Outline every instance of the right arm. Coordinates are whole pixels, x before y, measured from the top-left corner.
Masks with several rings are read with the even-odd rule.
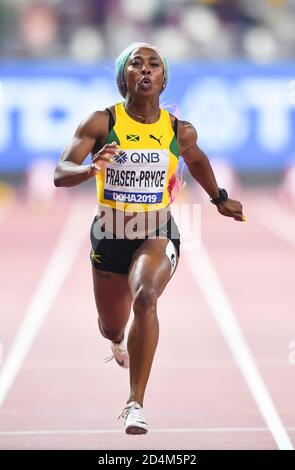
[[[62,154],[54,172],[54,184],[59,187],[61,186],[68,187],[80,184],[94,176],[102,169],[97,162],[99,160],[110,161],[117,150],[116,144],[108,144],[103,146],[100,151],[95,154],[91,164],[85,165],[82,164],[88,155],[92,150],[97,138],[103,143],[108,133],[108,111],[97,111],[79,125],[71,141]]]
[[[178,140],[181,154],[193,178],[203,187],[210,197],[218,197],[219,193],[219,188],[214,173],[207,155],[201,150],[197,143],[197,134],[196,130],[192,124],[186,121],[179,121],[180,125],[178,135]],[[242,210],[242,204],[238,201],[231,199],[229,199],[216,205],[220,214],[225,216],[232,217],[237,221],[245,221]]]

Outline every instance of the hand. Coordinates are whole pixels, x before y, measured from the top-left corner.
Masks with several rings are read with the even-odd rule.
[[[88,173],[89,171],[90,176],[95,176],[99,173],[101,172],[105,165],[105,162],[113,162],[113,158],[117,151],[118,151],[118,147],[119,147],[116,142],[112,142],[111,144],[106,144],[95,154],[94,155],[92,159],[92,163],[89,166]]]
[[[237,221],[246,221],[246,217],[244,216],[243,215],[242,208],[242,204],[238,201],[231,199],[227,199],[229,200],[217,204],[217,208],[220,214],[221,214],[228,217],[232,217]]]

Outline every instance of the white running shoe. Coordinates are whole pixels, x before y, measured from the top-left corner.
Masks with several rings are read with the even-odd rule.
[[[124,418],[125,434],[144,434],[148,432],[148,425],[143,416],[143,410],[140,404],[134,401],[132,401],[126,405],[118,419],[121,417]]]
[[[122,367],[125,368],[129,368],[129,356],[127,348],[127,345],[124,338],[121,343],[117,343],[111,342],[111,347],[113,354],[109,357],[105,359],[105,363],[115,359],[118,364]]]

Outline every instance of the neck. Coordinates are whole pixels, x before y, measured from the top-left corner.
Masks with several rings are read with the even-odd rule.
[[[125,102],[124,106],[126,110],[131,116],[134,119],[140,122],[149,123],[156,122],[159,118],[160,109],[159,106],[159,99],[158,97],[152,100],[146,101],[138,100],[133,96],[127,96]]]

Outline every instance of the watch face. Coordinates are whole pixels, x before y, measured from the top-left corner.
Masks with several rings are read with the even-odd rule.
[[[223,201],[226,201],[228,199],[228,195],[225,189],[220,189],[220,196],[221,196]]]
[[[219,188],[219,196],[216,198],[210,198],[210,201],[214,204],[218,204],[227,200],[228,199],[228,195],[226,190],[222,188]]]

